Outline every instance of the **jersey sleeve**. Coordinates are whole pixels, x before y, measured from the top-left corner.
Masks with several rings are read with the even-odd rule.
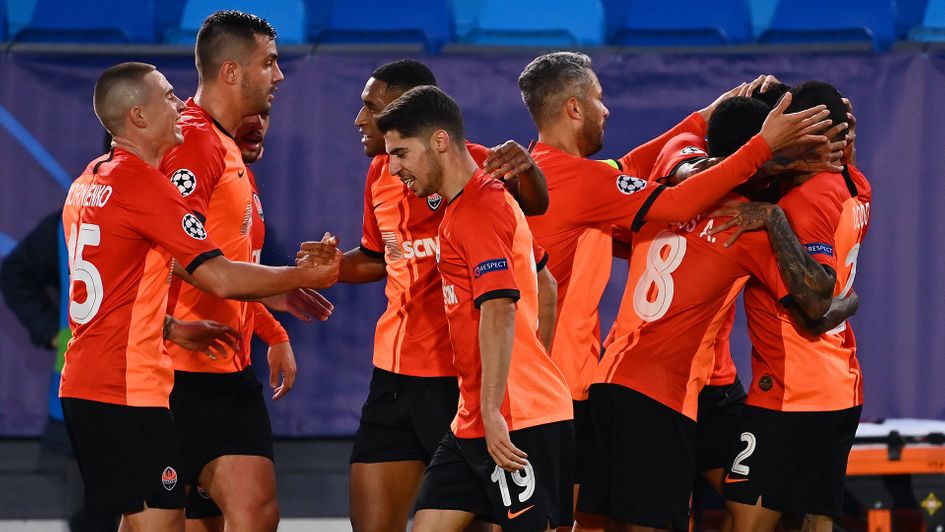
[[[842,210],[842,205],[830,201],[828,195],[820,193],[816,183],[809,183],[809,186],[802,185],[794,188],[779,203],[785,214],[800,243],[815,261],[836,271],[835,241],[835,233]]]
[[[486,159],[489,155],[491,150],[484,146],[478,144],[467,142],[466,146],[470,154],[479,168],[483,167]]]
[[[516,301],[521,297],[514,275],[513,246],[515,227],[515,218],[510,206],[506,204],[502,194],[486,192],[475,205],[475,209],[467,209],[456,221],[454,235],[469,270],[475,307],[479,309],[483,302],[493,299],[506,298]]]
[[[573,222],[578,224],[630,226],[639,213],[645,210],[662,185],[629,175],[607,163],[585,159],[580,161],[581,166],[578,170],[582,175],[581,179],[569,180],[570,190],[556,197],[556,201],[570,203],[566,208],[558,207],[561,211],[573,217]]]
[[[200,217],[190,210],[176,188],[159,173],[153,173],[143,177],[134,192],[136,198],[147,198],[147,201],[124,201],[127,215],[126,222],[131,229],[150,241],[166,250],[191,274],[202,264],[212,258],[222,255],[222,252],[209,236]]]
[[[708,157],[706,150],[705,138],[688,132],[673,137],[665,144],[657,157],[652,170],[649,176],[649,180],[661,183],[674,175],[681,165],[687,162]]]
[[[661,135],[634,149],[617,160],[620,169],[631,176],[646,177],[650,175],[654,165],[665,144],[675,136],[685,133],[690,133],[704,138],[707,125],[701,115],[697,112],[690,115],[671,129]]]
[[[373,194],[373,185],[380,176],[383,168],[384,157],[375,157],[369,168],[365,184],[363,208],[362,233],[360,248],[363,253],[372,257],[383,259],[385,248],[374,209]]]
[[[253,303],[254,309],[254,333],[269,346],[290,341],[286,331],[279,321],[275,318],[263,304],[258,302]]]
[[[748,180],[772,154],[767,143],[760,135],[756,135],[732,155],[716,165],[691,177],[674,187],[657,189],[654,194],[658,194],[640,214],[634,222],[633,228],[639,228],[644,221],[657,221],[678,222],[690,220],[713,205],[732,189]]]
[[[225,151],[215,133],[206,131],[197,127],[192,127],[185,131],[185,142],[167,151],[161,163],[160,170],[175,186],[190,208],[204,217],[208,214],[211,197],[215,187],[225,170]]]
[[[537,240],[533,239],[533,250],[534,258],[536,266],[536,272],[539,272],[545,268],[550,257],[547,251],[539,244]]]

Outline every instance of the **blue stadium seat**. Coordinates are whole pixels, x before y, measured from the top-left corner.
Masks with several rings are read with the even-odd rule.
[[[601,0],[517,0],[513,2],[502,0],[484,0],[477,25],[467,33],[462,42],[474,44],[501,46],[540,46],[544,47],[571,46],[595,46],[603,44],[604,30],[604,15]]]
[[[887,50],[895,39],[895,9],[894,0],[780,0],[771,21],[769,28],[760,35],[759,43],[810,43],[871,42],[875,50]]]
[[[155,0],[155,32],[157,40],[160,41],[169,29],[179,27],[181,20],[186,0]]]
[[[929,0],[896,0],[896,33],[897,39],[907,39],[911,30],[916,27],[923,25],[924,17]]]
[[[435,52],[445,43],[453,40],[453,17],[449,0],[399,0],[395,2],[388,0],[361,0],[355,5],[335,1],[327,28],[311,36],[312,42],[336,44],[421,43],[426,45],[428,51]]]
[[[86,43],[155,43],[155,18],[154,5],[151,0],[97,0],[94,8],[81,8],[72,0],[38,0],[34,9],[31,21],[14,35],[13,40],[25,42]]]
[[[452,6],[454,18],[454,26],[457,39],[460,40],[471,30],[475,27],[478,21],[484,0],[452,0]]]
[[[923,42],[941,42],[945,41],[945,1],[941,0],[929,0],[921,25],[918,26],[911,30],[908,37],[912,40]]]
[[[741,44],[751,41],[751,21],[747,0],[718,0],[711,2],[700,0],[664,0],[657,2],[642,0],[622,0],[622,13],[608,13],[608,17],[615,16],[618,20],[610,22],[612,30],[607,39],[610,44],[629,46],[687,46]]]
[[[305,0],[304,3],[306,11],[306,40],[310,42],[314,39],[311,37],[319,34],[329,27],[333,4],[333,0]]]
[[[4,42],[7,40],[8,30],[7,15],[7,11],[6,7],[5,0],[0,0],[0,42]]]
[[[777,0],[749,0],[749,9],[751,18],[752,32],[753,36],[757,39],[760,34],[769,27],[775,9],[778,3]]]
[[[200,27],[207,16],[219,10],[238,10],[257,15],[267,20],[275,29],[278,35],[276,40],[280,44],[299,44],[305,42],[306,10],[302,0],[271,0],[264,2],[249,0],[186,0],[179,26],[168,30],[164,36],[163,41],[170,44],[193,45]]]

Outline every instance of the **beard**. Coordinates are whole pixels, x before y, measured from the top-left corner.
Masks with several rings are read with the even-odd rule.
[[[257,114],[266,113],[271,110],[271,103],[268,98],[270,94],[270,88],[264,88],[260,86],[253,87],[245,78],[241,80],[240,89],[241,94],[248,105],[246,116]]]
[[[585,121],[579,134],[578,145],[583,157],[589,157],[595,154],[601,150],[603,146],[603,141],[604,131],[603,124],[599,125],[590,121]]]

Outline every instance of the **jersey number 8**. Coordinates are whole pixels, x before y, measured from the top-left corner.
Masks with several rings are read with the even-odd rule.
[[[76,324],[85,324],[92,320],[98,312],[104,297],[104,290],[102,278],[98,269],[91,263],[82,258],[83,251],[86,246],[96,246],[100,244],[101,231],[98,225],[82,223],[77,233],[75,224],[71,224],[68,246],[71,282],[72,286],[79,282],[84,283],[87,296],[84,302],[78,302],[70,295],[69,315]]]
[[[633,299],[635,313],[643,320],[649,322],[658,320],[666,314],[673,300],[675,287],[671,274],[680,266],[686,252],[686,239],[682,236],[664,229],[653,239],[648,250],[646,260],[646,270],[635,287]]]

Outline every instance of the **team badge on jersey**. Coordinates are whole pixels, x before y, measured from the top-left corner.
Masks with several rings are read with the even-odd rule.
[[[253,201],[257,212],[259,217],[263,221],[265,221],[262,204],[257,194],[255,192],[253,195]]]
[[[427,196],[426,201],[428,206],[431,210],[436,211],[442,202],[442,197],[438,194],[431,194],[433,195]]]
[[[161,480],[164,487],[167,491],[171,491],[176,486],[178,479],[178,475],[173,467],[167,466],[163,471]]]
[[[636,177],[625,175],[621,175],[617,177],[616,184],[619,191],[624,194],[629,195],[642,190],[647,187],[647,181]]]
[[[705,155],[706,153],[704,150],[696,146],[688,146],[683,148],[680,153],[685,155],[688,154],[700,154]]]
[[[186,197],[192,194],[196,188],[197,184],[197,180],[194,173],[187,169],[179,169],[172,174],[171,179],[172,184],[176,187],[183,197]]]
[[[200,497],[206,500],[210,500],[211,498],[209,494],[203,487],[198,484],[197,487],[197,492]]]
[[[186,234],[191,237],[198,240],[203,240],[207,237],[207,233],[201,221],[197,217],[192,214],[186,214],[182,220],[182,226]]]

